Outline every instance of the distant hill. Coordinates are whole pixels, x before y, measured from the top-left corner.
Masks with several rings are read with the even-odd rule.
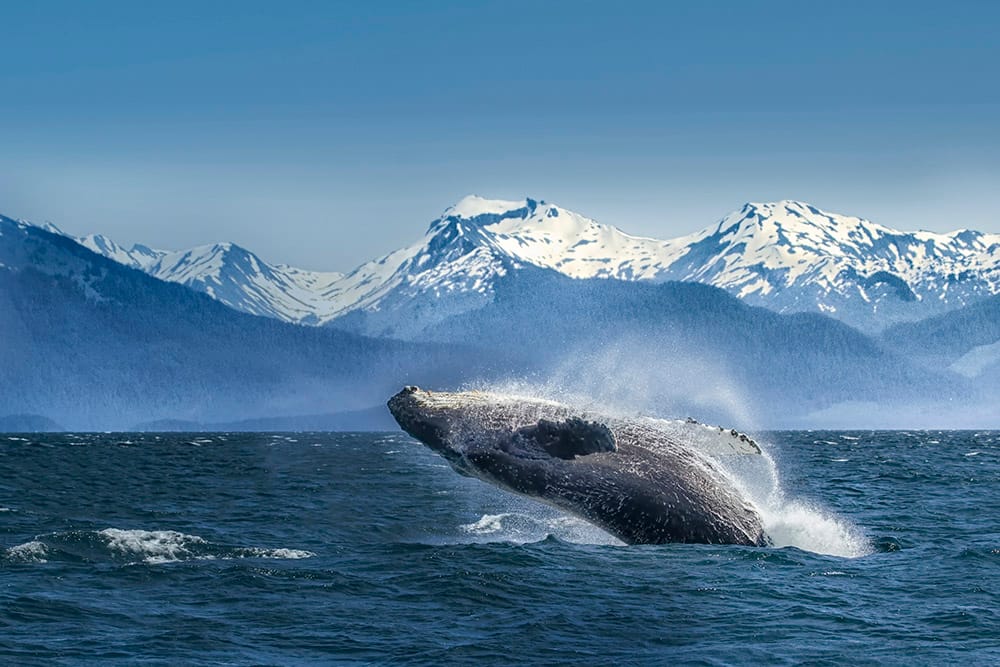
[[[947,367],[964,376],[978,379],[980,383],[990,388],[1000,389],[1000,300],[1000,296],[995,296],[963,308],[916,322],[899,324],[886,330],[879,338],[886,347],[906,351],[911,358],[929,368],[940,368]]]
[[[396,431],[398,427],[385,406],[381,405],[369,409],[327,414],[249,419],[240,421],[207,423],[179,420],[162,420],[138,424],[131,427],[129,431],[166,432],[285,432],[318,431]]]
[[[56,432],[65,431],[66,429],[54,421],[42,415],[28,414],[14,414],[0,417],[0,433],[25,433]]]

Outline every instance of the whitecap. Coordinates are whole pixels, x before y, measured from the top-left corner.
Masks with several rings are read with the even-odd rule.
[[[316,553],[310,551],[284,548],[268,549],[256,548],[236,550],[241,555],[235,556],[241,558],[264,558],[290,560],[302,559],[315,557]]]
[[[112,528],[106,528],[98,533],[108,539],[107,546],[111,550],[140,558],[146,562],[153,563],[171,562],[194,557],[192,550],[194,547],[207,544],[203,538],[172,531],[125,530]]]
[[[48,548],[45,544],[37,540],[33,540],[10,548],[5,551],[5,560],[20,562],[43,563],[47,562]]]
[[[308,551],[283,548],[238,547],[230,548],[210,543],[202,537],[171,531],[127,530],[108,528],[97,533],[108,539],[107,546],[110,550],[133,557],[150,564],[159,564],[187,560],[204,560],[250,558],[299,559],[312,557],[317,554]]]

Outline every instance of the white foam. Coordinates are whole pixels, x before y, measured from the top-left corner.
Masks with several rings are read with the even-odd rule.
[[[39,541],[36,540],[14,546],[6,550],[6,559],[11,561],[41,563],[47,562],[48,550],[45,544]]]
[[[270,549],[260,548],[246,548],[236,550],[235,558],[263,558],[291,560],[310,558],[316,556],[314,552],[302,550],[283,548]]]
[[[565,542],[577,544],[606,545],[622,546],[621,541],[585,520],[561,514],[539,505],[536,513],[530,510],[506,512],[495,514],[485,514],[475,522],[459,526],[460,530],[472,536],[476,542],[505,542],[515,544],[523,544],[539,542],[551,536]]]
[[[182,560],[204,560],[246,558],[298,559],[315,556],[314,552],[282,548],[272,549],[252,547],[244,548],[226,549],[211,545],[203,538],[174,531],[125,530],[109,528],[98,533],[108,539],[108,548],[130,556],[134,556],[147,563],[154,564],[174,562]]]
[[[794,547],[820,554],[851,558],[867,555],[873,551],[870,542],[859,530],[843,519],[829,513],[821,508],[797,501],[790,501],[773,508],[760,508],[766,532],[770,536],[775,547]]]
[[[108,548],[123,553],[136,556],[149,563],[160,563],[176,561],[193,557],[191,548],[196,545],[203,545],[207,542],[202,538],[173,531],[126,530],[107,528],[98,533],[108,539]]]
[[[737,488],[748,500],[761,517],[765,531],[775,548],[792,547],[820,554],[851,558],[867,555],[873,552],[872,544],[862,530],[814,502],[787,497],[782,487],[778,467],[766,449],[766,443],[762,443],[763,450],[760,456],[716,461]]]
[[[504,514],[485,514],[477,521],[473,523],[460,525],[460,529],[466,532],[479,535],[496,533],[503,529],[502,520],[506,517],[512,516],[506,512]]]

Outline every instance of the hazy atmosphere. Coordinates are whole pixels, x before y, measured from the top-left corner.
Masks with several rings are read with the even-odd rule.
[[[796,199],[905,230],[1000,229],[995,185],[1000,177],[1000,86],[997,79],[996,3],[885,2],[806,6],[801,3],[712,3],[707,7],[643,1],[616,6],[590,2],[296,3],[294,11],[276,3],[172,3],[155,8],[128,2],[4,3],[0,21],[6,28],[0,74],[1,211],[12,217],[54,222],[70,234],[104,233],[118,241],[172,250],[227,240],[252,248],[266,260],[319,270],[346,270],[416,239],[442,210],[470,192],[504,199],[542,198],[635,234],[666,238],[701,229],[748,201]]]

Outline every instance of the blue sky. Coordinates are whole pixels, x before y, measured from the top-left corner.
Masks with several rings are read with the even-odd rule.
[[[55,223],[72,233],[103,232],[121,241],[177,248],[220,240],[233,240],[272,260],[317,269],[345,269],[416,239],[443,208],[469,192],[494,198],[544,198],[634,233],[665,237],[701,229],[747,201],[793,198],[905,229],[976,228],[1000,232],[1000,87],[999,4],[983,2],[693,3],[646,2],[427,2],[3,3],[0,14],[5,35],[0,70],[0,213]]]

